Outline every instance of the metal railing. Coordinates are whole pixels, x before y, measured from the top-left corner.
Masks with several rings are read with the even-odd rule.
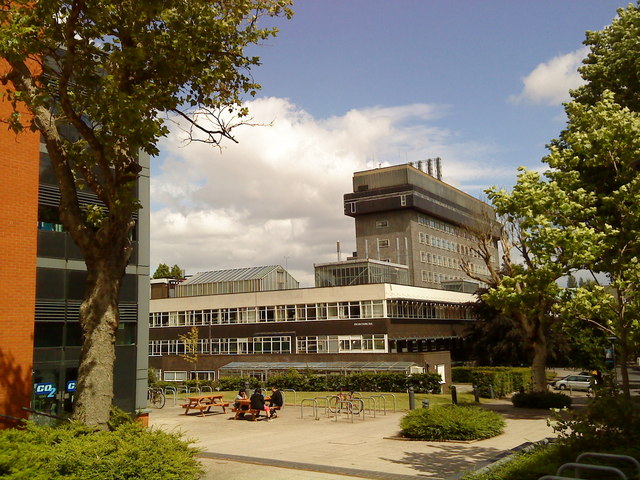
[[[637,478],[640,473],[640,463],[634,458],[626,455],[608,454],[596,452],[584,452],[577,457],[575,462],[566,463],[560,466],[555,475],[545,475],[537,480],[562,480],[573,479],[594,478],[592,474],[597,473],[611,475],[621,480],[628,480],[627,475],[617,468],[609,465],[598,465],[582,463],[584,460],[589,458],[610,463],[626,463],[631,465],[636,471],[633,478]],[[576,476],[568,477],[561,475],[567,470],[572,470]],[[583,473],[587,474],[587,477],[582,477]]]

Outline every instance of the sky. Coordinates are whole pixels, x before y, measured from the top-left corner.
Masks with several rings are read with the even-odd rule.
[[[352,191],[352,172],[438,157],[442,158],[442,180],[482,200],[488,187],[509,188],[515,183],[518,166],[541,170],[547,144],[561,132],[565,122],[562,103],[569,100],[568,90],[581,84],[577,69],[587,52],[583,42],[586,30],[600,30],[612,22],[617,8],[626,6],[628,1],[603,0],[301,0],[293,5],[293,19],[270,19],[264,24],[278,27],[278,36],[246,51],[261,58],[261,65],[250,72],[262,87],[257,96],[246,100],[254,126],[242,126],[233,131],[238,143],[226,142],[220,148],[200,143],[186,144],[183,133],[172,125],[170,134],[159,144],[161,154],[151,162],[151,273],[159,263],[177,264],[190,275],[203,271],[264,265],[282,265],[304,286],[313,286],[313,265],[337,260],[336,243],[340,242],[343,261],[355,248],[355,221],[343,214],[343,195]]]

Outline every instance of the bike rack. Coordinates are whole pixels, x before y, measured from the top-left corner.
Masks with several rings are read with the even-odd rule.
[[[580,463],[583,459],[590,458],[601,460],[605,460],[623,462],[630,464],[636,469],[636,475],[640,473],[640,464],[635,458],[625,455],[598,453],[600,452],[584,452],[577,457],[575,462],[567,463],[560,466],[555,475],[545,475],[537,480],[557,480],[578,479],[585,478],[581,476],[582,471],[613,474],[618,478],[622,480],[627,480],[628,478],[622,471],[615,467]],[[565,469],[572,469],[577,476],[573,477],[566,477],[561,475]]]
[[[283,399],[285,406],[286,404],[286,402],[284,396],[284,392],[293,392],[294,397],[293,406],[297,405],[296,404],[296,390],[292,389],[282,389],[283,395]]]
[[[184,393],[186,397],[187,396],[189,395],[190,391],[189,387],[182,385],[177,387],[176,388],[177,394]]]
[[[305,401],[312,402],[313,402],[314,412],[314,416],[315,420],[319,420],[318,411],[318,406],[317,399],[312,399],[308,398],[306,399],[302,399],[300,404],[301,410],[301,417],[299,418],[303,419],[304,417],[304,413],[303,406]]]
[[[598,472],[603,473],[608,473],[617,476],[622,480],[628,480],[627,476],[622,472],[618,469],[614,467],[605,466],[593,465],[572,462],[570,463],[566,463],[560,466],[557,471],[557,475],[559,475],[565,470],[569,469],[573,469],[576,474],[580,475],[582,471]],[[573,477],[576,478],[581,478],[579,477]]]
[[[580,463],[584,458],[590,458],[602,460],[606,460],[624,462],[631,464],[635,468],[636,472],[635,475],[640,476],[640,463],[634,458],[630,456],[617,454],[610,454],[594,452],[585,452],[576,457],[576,462]]]
[[[173,405],[174,407],[177,403],[177,391],[176,387],[168,386],[163,389],[165,396],[168,396],[168,391],[172,391],[171,392],[173,395]]]
[[[204,392],[205,391],[209,391],[207,392],[213,393],[213,388],[211,386],[205,385],[200,388],[200,393]],[[204,390],[207,389],[209,390]]]
[[[397,408],[397,404],[396,395],[392,393],[382,393],[378,395],[384,398],[387,396],[391,396],[393,400],[393,413],[396,413]],[[386,414],[386,408],[385,409],[385,416]],[[385,403],[385,407],[386,407],[386,403]],[[386,402],[386,398],[385,401]]]

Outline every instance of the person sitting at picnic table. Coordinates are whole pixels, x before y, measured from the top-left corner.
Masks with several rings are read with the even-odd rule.
[[[246,410],[249,408],[246,404],[241,406],[238,400],[248,399],[245,389],[240,389],[234,400],[234,407],[237,411],[237,409],[242,408],[242,410]],[[237,416],[240,418],[244,418],[244,413],[242,413]]]
[[[257,388],[250,398],[250,408],[253,410],[265,411],[267,416],[267,420],[269,420],[270,410],[269,406],[266,405],[264,397],[260,388]]]
[[[275,386],[271,386],[272,393],[270,399],[270,403],[271,411],[270,418],[277,418],[277,409],[279,409],[283,406],[284,402],[282,392]]]
[[[240,389],[242,390],[239,390],[237,395],[234,400],[234,408],[238,408],[240,405],[238,401],[239,400],[247,399],[248,398],[245,390],[244,389]]]

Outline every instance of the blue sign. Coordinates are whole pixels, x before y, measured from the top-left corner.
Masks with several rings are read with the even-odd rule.
[[[76,388],[77,380],[68,380],[67,383],[66,388],[67,392],[75,392],[76,390]]]
[[[44,382],[42,383],[38,383],[34,385],[35,394],[41,396],[45,396],[48,398],[54,398],[57,390],[56,386],[50,382]]]

